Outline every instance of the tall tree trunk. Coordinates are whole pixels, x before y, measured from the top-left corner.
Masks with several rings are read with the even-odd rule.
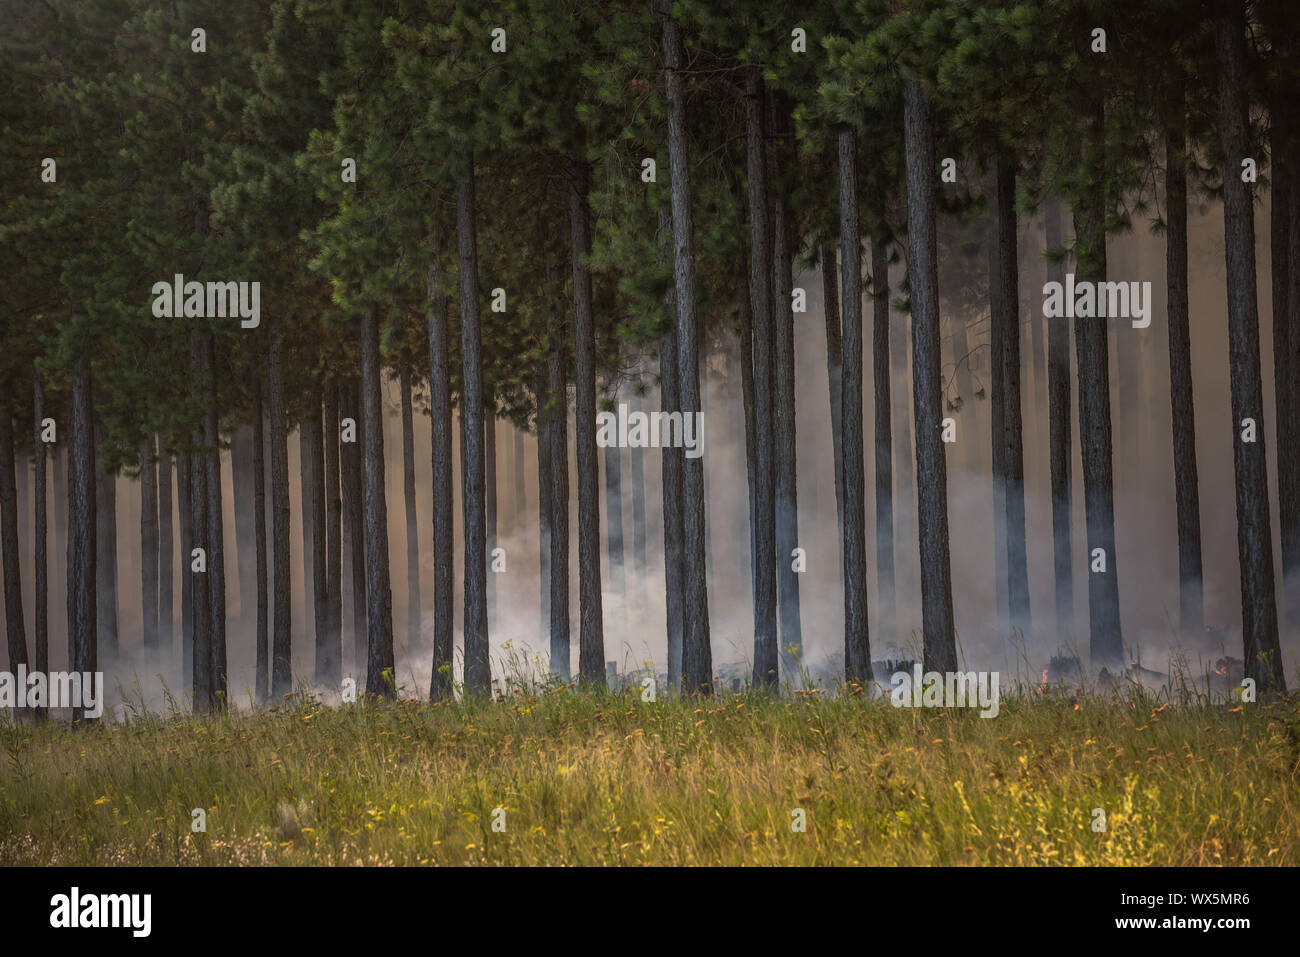
[[[156,662],[158,657],[158,557],[158,488],[154,438],[152,434],[139,443],[139,455],[141,503],[140,536],[141,540],[142,636],[146,663]]]
[[[353,427],[352,442],[341,442],[342,496],[344,525],[343,536],[350,581],[349,595],[350,599],[353,667],[358,674],[364,673],[366,662],[366,648],[368,643],[365,538],[362,468],[364,433],[359,381],[354,379],[341,387],[343,415],[351,420]]]
[[[678,380],[683,421],[700,412],[699,351],[695,296],[695,269],[685,99],[680,72],[683,60],[680,27],[670,15],[664,19],[665,72],[669,107],[668,122],[677,332]],[[702,458],[682,456],[683,573],[683,618],[682,675],[683,691],[689,694],[712,694],[712,660],[707,595],[704,478]],[[775,641],[771,641],[770,669],[776,677]],[[705,437],[702,426],[696,438],[703,454]]]
[[[252,472],[253,448],[252,429],[250,425],[241,425],[230,437],[230,460],[234,509],[236,565],[241,625],[245,629],[256,608],[256,587],[254,544],[256,519],[255,513],[243,505],[252,501],[255,493]]]
[[[878,633],[888,640],[895,634],[896,625],[894,568],[893,470],[891,424],[890,327],[890,312],[887,244],[873,237],[871,244],[871,274],[873,309],[873,377],[875,408],[875,502],[878,608],[877,613]]]
[[[1007,446],[1005,440],[1007,428],[1005,341],[1007,333],[1001,276],[1001,253],[998,240],[997,177],[996,159],[990,162],[986,186],[992,220],[987,251],[987,277],[990,312],[990,439],[993,498],[994,566],[996,605],[996,630],[1002,634],[1009,625],[1009,582],[1007,521]]]
[[[189,462],[191,483],[190,496],[191,519],[194,530],[194,549],[204,551],[203,571],[196,571],[192,556],[189,572],[195,577],[191,592],[194,641],[191,656],[191,678],[193,686],[193,706],[196,714],[207,714],[211,709],[212,694],[211,675],[211,588],[209,580],[213,565],[209,542],[207,473],[202,451],[190,453]],[[201,447],[201,431],[195,438],[195,447]],[[201,366],[195,371],[198,376],[202,375]]]
[[[226,602],[221,466],[215,373],[215,337],[209,330],[204,337],[204,365],[206,406],[204,438],[207,475],[209,560],[208,579],[210,590],[209,611],[211,616],[208,677],[211,706],[224,709],[227,702]]]
[[[1042,254],[1035,241],[1028,253],[1029,276],[1026,282],[1026,294],[1030,297],[1027,310],[1031,356],[1024,367],[1032,376],[1027,406],[1032,423],[1032,445],[1036,446],[1046,438],[1043,416],[1044,402],[1046,395],[1046,354],[1044,330],[1045,319],[1041,310],[1041,300],[1034,302],[1037,291],[1042,289]],[[1022,302],[1020,308],[1025,308]]]
[[[566,333],[562,310],[557,307],[550,292],[558,285],[552,267],[548,263],[548,305],[551,323],[550,348],[548,363],[548,388],[551,410],[548,414],[550,439],[549,447],[551,488],[550,495],[551,514],[550,521],[550,667],[553,674],[566,681],[570,678],[571,656],[569,601],[569,491],[568,470],[567,391],[565,352]]]
[[[661,466],[662,512],[665,573],[665,613],[668,686],[673,693],[681,690],[684,621],[683,560],[684,534],[682,520],[682,471],[683,449],[664,443],[660,448]],[[669,415],[681,409],[676,340],[676,288],[670,285],[665,293],[666,323],[659,342],[660,394],[662,413]],[[658,212],[659,255],[666,264],[671,256],[671,215],[661,208]]]
[[[1072,541],[1072,449],[1069,318],[1059,318],[1049,322],[1047,331],[1048,349],[1047,379],[1049,430],[1048,452],[1052,501],[1053,555],[1056,628],[1060,642],[1073,632],[1074,606]],[[1058,200],[1050,199],[1045,210],[1046,244],[1049,250],[1063,250],[1062,211]],[[1065,269],[1062,261],[1055,260],[1047,265],[1047,281],[1063,284]]]
[[[1177,99],[1178,119],[1166,132],[1166,164],[1168,328],[1170,375],[1172,402],[1172,434],[1177,514],[1179,568],[1180,630],[1184,636],[1199,636],[1204,629],[1204,613],[1199,492],[1195,439],[1194,397],[1191,358],[1188,283],[1188,231],[1185,129],[1183,95],[1180,89]]]
[[[191,591],[193,633],[193,646],[191,650],[191,677],[193,688],[193,707],[196,715],[210,712],[212,698],[211,671],[211,587],[209,580],[214,564],[210,541],[211,529],[208,522],[209,497],[207,489],[208,477],[204,450],[204,430],[201,424],[192,437],[192,451],[188,454],[190,477],[190,506],[194,551],[202,550],[203,559],[197,570],[193,553],[186,558],[189,563],[188,573],[194,578]],[[190,333],[190,364],[195,401],[206,409],[205,333],[196,329]]]
[[[536,445],[537,449],[539,557],[539,640],[549,644],[550,629],[551,549],[551,466],[549,413],[547,409],[548,396],[546,364],[539,362],[534,389],[536,400]]]
[[[910,348],[912,317],[908,311],[891,318],[890,342],[891,398],[891,430],[893,439],[894,491],[894,566],[896,595],[900,582],[910,587],[916,580],[917,566],[914,561],[916,552],[911,543],[918,542],[916,481],[914,470],[916,461],[912,437],[913,419],[912,389],[914,384]],[[895,600],[895,614],[901,605]]]
[[[967,421],[972,431],[977,429],[978,414],[976,410],[974,381],[971,365],[973,351],[968,338],[968,326],[972,324],[968,318],[956,313],[948,319],[952,337],[952,351],[954,362],[953,382],[955,386],[961,411],[969,411],[969,419],[964,421],[959,414],[958,421],[964,430]],[[976,442],[966,451],[970,454],[967,459],[968,467],[978,473],[983,469],[982,443]],[[946,291],[941,283],[941,301],[956,291]],[[995,267],[994,256],[990,256],[989,263],[990,273]]]
[[[1234,434],[1234,458],[1245,668],[1261,694],[1284,693],[1286,689],[1280,654],[1268,496],[1260,360],[1254,233],[1253,198],[1239,171],[1242,157],[1250,156],[1244,0],[1221,0],[1222,19],[1215,37],[1219,64],[1219,131],[1222,146],[1225,242],[1228,294],[1230,381]],[[1255,421],[1255,442],[1242,441],[1246,418]]]
[[[747,488],[748,496],[745,523],[749,531],[749,548],[747,553],[749,597],[751,607],[755,609],[756,591],[757,544],[756,535],[757,523],[755,489],[756,453],[756,393],[754,379],[754,327],[749,276],[745,275],[743,267],[736,270],[737,293],[739,320],[738,327],[745,442]]]
[[[797,461],[796,454],[794,324],[791,296],[793,281],[793,255],[790,218],[783,197],[772,196],[775,273],[773,304],[774,308],[773,351],[776,394],[773,399],[773,440],[775,483],[775,546],[781,657],[786,663],[788,671],[793,671],[793,663],[802,660],[802,638],[800,616],[799,578],[793,567],[794,551],[798,546]]]
[[[399,387],[402,433],[403,475],[408,600],[407,633],[408,648],[414,649],[420,646],[421,614],[419,543],[416,500],[411,372],[409,362],[403,360],[399,367]]]
[[[495,399],[488,399],[485,403],[484,428],[484,469],[486,540],[486,562],[490,562],[497,545],[498,516],[496,434]],[[496,626],[496,573],[485,574],[486,588],[486,618],[490,635]]]
[[[511,460],[514,486],[512,503],[513,513],[512,525],[517,530],[521,527],[523,517],[527,511],[525,447],[523,430],[516,425],[512,429],[512,445]]]
[[[1300,302],[1292,301],[1293,289],[1300,299],[1300,261],[1300,225],[1295,221],[1300,212],[1300,193],[1292,179],[1299,170],[1290,151],[1295,148],[1295,113],[1290,101],[1295,91],[1279,89],[1270,110],[1273,127],[1270,144],[1270,155],[1273,169],[1271,203],[1271,269],[1275,400],[1276,406],[1278,498],[1284,620],[1291,631],[1300,631],[1300,424],[1296,423],[1300,412]]]
[[[774,310],[772,282],[773,269],[767,200],[767,181],[764,120],[764,91],[760,67],[752,66],[746,70],[745,119],[747,145],[748,202],[750,225],[750,279],[754,334],[753,357],[754,381],[763,386],[755,389],[754,523],[755,649],[753,683],[775,688],[779,677],[777,619],[775,518],[773,398],[769,386],[774,376]]]
[[[274,598],[273,609],[271,694],[273,703],[277,703],[292,690],[291,631],[290,515],[287,448],[287,426],[284,390],[283,343],[276,321],[272,319],[268,360],[268,411],[269,415],[272,525],[271,574]]]
[[[620,449],[616,442],[604,448],[606,516],[606,535],[611,593],[618,604],[622,605],[624,617],[620,630],[626,629],[626,606],[622,604],[626,596],[626,574],[625,570]]]
[[[1120,618],[1115,534],[1107,322],[1093,318],[1074,319],[1078,368],[1080,437],[1082,455],[1089,569],[1088,586],[1091,666],[1095,669],[1121,667],[1124,659]],[[1107,270],[1105,218],[1108,201],[1105,183],[1098,180],[1081,195],[1075,221],[1078,279],[1091,282],[1104,282]],[[1102,101],[1097,100],[1091,116],[1083,117],[1085,144],[1089,152],[1100,150],[1104,118]],[[1100,571],[1099,559],[1105,561],[1104,571]]]
[[[633,561],[635,587],[639,596],[642,592],[641,585],[647,566],[646,511],[644,468],[645,449],[637,447],[629,448],[631,471],[632,495]]]
[[[49,674],[48,644],[48,553],[47,448],[41,437],[44,414],[44,374],[38,369],[34,377],[34,538],[35,579],[34,636],[35,667],[38,672]],[[39,720],[45,720],[49,712],[42,708],[35,712]]]
[[[174,615],[174,548],[172,502],[172,458],[166,448],[162,436],[156,436],[156,443],[158,450],[158,512],[159,516],[158,539],[158,584],[159,588],[158,643],[161,661],[170,661],[173,655]]]
[[[588,206],[589,168],[579,155],[571,155],[568,160],[572,266],[573,270],[575,369],[575,437],[578,490],[579,585],[580,597],[579,672],[581,680],[603,688],[605,676],[600,554],[598,466],[595,437],[596,399],[595,338],[591,275],[585,260],[590,254],[590,212]]]
[[[838,286],[839,282],[835,246],[825,242],[820,251],[826,338],[828,384],[837,525],[837,550],[840,573],[843,574],[843,548],[844,494],[842,462],[842,336]]]
[[[253,488],[255,590],[256,594],[255,653],[255,699],[258,704],[265,704],[269,696],[270,658],[268,619],[269,613],[266,504],[265,431],[261,373],[258,369],[252,376],[252,425],[251,436],[252,452],[251,473]]]
[[[907,79],[904,92],[904,115],[913,324],[913,380],[916,423],[916,455],[925,671],[954,672],[957,666],[953,612],[946,489],[946,461],[940,433],[942,410],[940,355],[941,343],[937,288],[935,185],[936,160],[932,105],[920,80]]]
[[[461,418],[462,444],[462,502],[465,556],[464,563],[464,684],[467,692],[483,696],[491,694],[486,585],[486,526],[485,503],[484,401],[481,347],[481,319],[479,311],[475,192],[473,158],[472,154],[466,156],[466,173],[457,186],[457,210],[458,262],[463,364]]]
[[[384,443],[382,410],[378,307],[371,307],[362,320],[362,394],[364,425],[364,486],[366,581],[368,632],[366,682],[366,694],[382,697],[394,697],[396,692],[388,550],[387,519],[384,467]]]
[[[180,529],[181,563],[181,652],[180,656],[183,680],[192,680],[192,656],[194,636],[193,613],[194,609],[193,598],[194,575],[191,571],[192,551],[196,545],[193,522],[192,497],[192,481],[189,453],[180,453],[176,457],[178,512]]]
[[[70,671],[94,673],[98,668],[96,579],[97,575],[96,473],[91,372],[87,348],[84,344],[71,380],[70,413],[71,419],[67,482],[68,502],[67,566],[68,570],[67,609]],[[74,722],[88,721],[84,708],[74,712]]]
[[[430,690],[431,700],[448,700],[453,696],[454,613],[453,556],[455,544],[454,539],[452,428],[449,357],[448,306],[447,296],[442,287],[442,259],[436,250],[429,257],[426,273],[427,316],[430,363],[430,389],[432,444],[432,553],[434,561],[434,596],[433,671]]]
[[[53,514],[53,541],[50,551],[51,556],[67,555],[68,529],[68,513],[69,491],[67,477],[67,464],[69,452],[65,447],[68,443],[56,443],[50,451],[51,506]],[[59,624],[63,625],[63,633],[69,637],[72,632],[71,625],[67,617],[67,604],[66,599],[69,589],[68,575],[70,568],[65,561],[56,560],[51,564],[50,591],[66,596],[60,612],[56,609],[56,613],[63,621],[52,621],[52,628],[57,634]]]
[[[1003,432],[994,439],[1003,445],[1005,521],[1007,539],[1008,601],[1009,620],[1012,627],[1027,637],[1032,629],[1028,578],[1024,488],[1023,437],[1020,378],[1021,364],[1020,344],[1019,267],[1017,244],[1015,198],[1016,160],[1000,153],[996,159],[996,236],[998,248],[1000,314],[994,315],[994,327],[1001,327],[1001,389],[994,390],[1001,398]]]
[[[321,399],[320,386],[315,374],[316,352],[314,346],[308,352],[306,361],[312,375],[304,395],[299,430],[303,551],[304,611],[304,625],[307,640],[313,649],[313,675],[318,684],[324,650],[325,601],[323,470],[323,444],[321,438]]]
[[[15,448],[13,422],[7,411],[0,411],[0,549],[3,555],[4,591],[9,672],[16,674],[18,667],[29,663],[24,620],[18,521],[17,493],[15,477]]]
[[[844,495],[841,539],[844,581],[844,657],[846,682],[866,686],[872,679],[869,644],[865,546],[865,489],[862,411],[863,368],[861,262],[861,239],[857,190],[857,161],[856,134],[846,127],[838,133],[838,170],[839,186],[842,310],[841,470]]]
[[[324,415],[322,436],[324,445],[324,489],[326,528],[325,540],[326,592],[326,633],[323,653],[317,655],[321,681],[330,686],[337,686],[341,678],[342,658],[342,544],[341,537],[342,505],[340,487],[340,475],[339,382],[331,381],[324,385]]]
[[[119,651],[119,631],[116,564],[116,475],[107,473],[101,467],[96,470],[97,571],[96,590],[99,650],[111,659],[116,657]],[[97,419],[94,426],[97,449],[97,461],[101,464],[105,460],[104,445],[106,438],[106,430],[102,421]]]

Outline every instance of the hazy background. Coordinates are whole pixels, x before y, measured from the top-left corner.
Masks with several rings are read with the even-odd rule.
[[[1036,217],[1020,223],[1022,392],[1029,572],[1034,627],[1021,646],[997,620],[988,398],[959,391],[952,336],[955,322],[965,327],[973,391],[989,388],[988,308],[959,312],[943,301],[945,379],[950,402],[959,398],[957,443],[947,446],[953,592],[960,654],[966,667],[1036,675],[1051,655],[1074,648],[1087,660],[1086,548],[1074,361],[1071,355],[1075,604],[1074,627],[1061,635],[1055,626],[1045,361],[1043,225]],[[1152,282],[1152,324],[1136,330],[1128,320],[1109,321],[1115,483],[1117,563],[1125,644],[1145,667],[1165,671],[1177,624],[1178,585],[1163,236],[1151,236],[1144,219],[1132,233],[1109,239],[1109,279]],[[1190,210],[1190,306],[1207,625],[1220,630],[1182,644],[1196,672],[1223,652],[1241,658],[1240,603],[1233,480],[1225,280],[1221,207]],[[808,312],[795,315],[799,528],[808,568],[800,580],[805,659],[815,671],[842,672],[843,627],[821,275],[803,270],[793,283],[807,291]],[[747,674],[752,648],[747,480],[737,343],[730,329],[712,333],[709,360],[702,364],[710,574],[709,602],[715,672]],[[607,526],[602,449],[601,520],[606,658],[625,671],[652,659],[662,673],[666,657],[659,450],[622,449],[621,457],[626,596],[612,594],[604,542]],[[893,368],[895,555],[897,633],[878,631],[875,543],[871,303],[864,299],[864,413],[868,578],[872,658],[896,657],[920,648],[920,606],[914,479],[899,480],[898,467],[915,470],[910,369]],[[495,576],[496,604],[491,633],[494,678],[510,653],[544,662],[548,645],[539,615],[536,442],[529,433],[523,439],[524,500],[516,492],[515,429],[502,420],[497,429],[498,544],[506,550],[507,572]],[[427,695],[431,665],[433,581],[430,426],[416,394],[415,463],[424,623],[418,642],[407,638],[406,537],[396,379],[385,385],[385,449],[394,635],[399,684],[405,694]],[[120,658],[99,657],[109,688],[119,683],[154,707],[162,705],[161,677],[178,697],[188,680],[179,674],[180,575],[179,524],[175,524],[173,656],[159,668],[145,669],[141,657],[138,481],[117,479]],[[254,673],[253,595],[240,595],[233,509],[252,506],[234,499],[228,451],[223,453],[230,692],[234,705],[249,703]],[[1276,491],[1269,224],[1267,207],[1256,207],[1256,229],[1261,342],[1275,571],[1282,590]],[[299,447],[296,431],[289,438],[294,674],[308,684],[313,668],[310,601],[304,602]],[[50,668],[67,668],[64,551],[50,511]],[[19,476],[19,515],[29,656],[33,645],[32,477],[30,460]],[[648,564],[641,572],[633,566],[632,455],[643,456]],[[577,481],[570,448],[571,645],[577,662]],[[639,358],[648,394],[638,397],[629,381],[616,397],[634,409],[658,409],[654,356]],[[459,677],[462,588],[461,504],[455,488],[457,673]],[[1282,620],[1282,643],[1287,680],[1296,683],[1299,628]],[[363,683],[355,664],[349,613],[344,612],[344,671]],[[909,316],[893,312],[890,331],[910,359]],[[898,298],[902,264],[891,270],[891,299]]]

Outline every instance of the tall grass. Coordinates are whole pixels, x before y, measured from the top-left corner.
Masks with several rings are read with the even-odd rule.
[[[203,719],[136,710],[123,722],[77,730],[56,724],[6,724],[0,732],[0,864],[1115,864],[1119,865],[1300,864],[1300,714],[1294,700],[1246,705],[1155,695],[1135,686],[1108,698],[1004,688],[999,717],[983,720],[975,709],[908,709],[862,694],[727,692],[710,699],[641,699],[640,687],[605,693],[516,681],[499,701],[361,703],[329,708],[301,692],[278,710]],[[206,832],[191,830],[195,808],[206,811]],[[806,832],[791,830],[795,808],[805,812]],[[1105,832],[1092,830],[1097,808],[1105,812]]]

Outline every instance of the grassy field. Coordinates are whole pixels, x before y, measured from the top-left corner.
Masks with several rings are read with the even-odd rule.
[[[1132,865],[1300,864],[1300,712],[1294,699],[1270,704],[1179,706],[1134,690],[1122,700],[1003,694],[999,717],[982,720],[975,711],[908,709],[849,695],[727,693],[702,701],[556,690],[487,703],[431,705],[412,701],[327,708],[307,699],[274,711],[204,720],[142,716],[124,724],[77,730],[61,725],[0,726],[0,864],[1099,864]],[[206,810],[206,833],[191,831],[194,808]],[[1096,807],[1106,811],[1106,831],[1092,830]],[[806,832],[792,830],[795,808],[805,811]]]

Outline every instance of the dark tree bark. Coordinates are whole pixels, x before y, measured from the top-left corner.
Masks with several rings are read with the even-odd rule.
[[[256,621],[255,626],[255,696],[257,704],[265,704],[269,696],[270,658],[268,617],[269,612],[268,593],[268,576],[265,441],[262,377],[260,371],[255,371],[252,377],[252,396],[251,465],[253,513]]]
[[[1270,110],[1272,125],[1270,156],[1273,169],[1271,193],[1271,270],[1275,398],[1276,406],[1278,498],[1284,620],[1292,631],[1300,629],[1300,422],[1300,318],[1300,295],[1300,225],[1295,221],[1300,214],[1300,190],[1295,189],[1294,176],[1300,171],[1291,152],[1295,147],[1294,90],[1279,89]]]
[[[820,252],[826,334],[828,383],[837,524],[837,549],[841,576],[843,572],[843,542],[842,533],[844,516],[843,507],[844,493],[842,463],[842,338],[839,302],[839,279],[834,246],[827,242],[821,248]]]
[[[165,446],[162,436],[156,436],[158,454],[158,512],[159,516],[158,535],[158,584],[159,588],[158,643],[161,660],[166,661],[171,659],[174,649],[174,542],[172,504],[172,458]]]
[[[34,379],[34,550],[35,567],[34,598],[34,650],[36,671],[49,674],[48,644],[48,555],[47,448],[41,437],[44,414],[44,374],[37,369]],[[49,712],[43,708],[36,711],[38,720],[44,720]]]
[[[484,480],[485,494],[484,498],[486,530],[486,561],[490,565],[493,553],[497,546],[498,510],[495,400],[489,398],[485,403],[484,428]],[[496,573],[485,573],[486,589],[486,615],[490,634],[496,625]]]
[[[97,572],[96,586],[97,614],[99,648],[110,658],[115,658],[119,650],[119,634],[116,541],[116,474],[106,473],[101,466],[96,472]],[[98,462],[102,464],[105,458],[104,451],[106,432],[102,421],[96,420],[95,429]]]
[[[220,445],[215,374],[215,337],[210,330],[205,336],[204,381],[206,410],[205,415],[204,436],[208,502],[207,511],[209,550],[208,554],[209,612],[211,616],[208,676],[211,707],[225,709],[227,701],[226,597]]]
[[[1255,255],[1253,198],[1240,173],[1242,157],[1250,156],[1244,0],[1220,0],[1221,20],[1215,39],[1220,70],[1218,122],[1222,151],[1224,219],[1229,331],[1230,384],[1234,435],[1234,463],[1245,668],[1246,675],[1254,679],[1260,694],[1285,693],[1286,688],[1280,655],[1266,467]],[[1256,422],[1255,442],[1243,442],[1244,419]]]
[[[873,377],[875,404],[874,440],[875,462],[875,504],[878,608],[877,613],[878,633],[888,639],[895,634],[896,624],[894,571],[893,464],[892,455],[890,349],[890,311],[887,244],[873,237],[871,245],[871,274],[873,309]]]
[[[1124,660],[1120,619],[1113,493],[1113,475],[1107,321],[1077,317],[1074,323],[1078,369],[1080,440],[1082,455],[1089,570],[1088,587],[1091,666],[1095,669],[1122,667]],[[1104,282],[1107,271],[1105,217],[1107,201],[1105,183],[1097,179],[1079,199],[1075,222],[1078,279],[1093,282]],[[1104,120],[1102,103],[1098,99],[1091,115],[1082,118],[1085,149],[1099,151]],[[1103,549],[1106,571],[1094,571],[1096,550]]]
[[[373,306],[362,319],[362,395],[364,422],[364,467],[363,484],[365,518],[366,590],[368,605],[368,632],[366,686],[367,694],[382,697],[394,697],[396,692],[388,552],[387,513],[386,508],[378,310]]]
[[[486,549],[484,415],[481,344],[481,318],[479,312],[477,247],[473,157],[469,154],[465,176],[457,185],[458,266],[462,340],[462,505],[464,529],[464,686],[469,693],[488,697],[491,692],[486,586]]]
[[[575,155],[568,158],[570,216],[574,301],[575,382],[575,437],[578,492],[579,584],[580,600],[579,673],[581,680],[603,688],[605,676],[600,554],[598,465],[595,437],[596,397],[595,341],[591,275],[585,260],[590,253],[590,212],[588,206],[589,170],[586,161]]]
[[[189,453],[181,453],[176,456],[176,463],[181,554],[181,617],[182,621],[181,652],[182,676],[192,676],[192,656],[194,636],[193,616],[194,606],[193,592],[194,576],[191,571],[192,551],[196,544],[194,534],[192,500],[192,483]]]
[[[913,324],[913,385],[916,421],[916,455],[925,671],[954,672],[957,666],[953,612],[946,490],[946,462],[940,432],[942,415],[941,334],[937,291],[935,145],[932,105],[920,80],[908,79],[904,91],[904,115]]]
[[[1072,537],[1072,424],[1071,419],[1069,318],[1058,318],[1048,322],[1047,337],[1048,343],[1047,384],[1049,428],[1048,454],[1052,500],[1053,555],[1055,608],[1057,634],[1063,637],[1073,632],[1074,608]],[[1058,200],[1049,200],[1045,211],[1046,243],[1049,250],[1062,250],[1064,245],[1061,224],[1062,211]],[[1047,265],[1047,281],[1063,284],[1065,271],[1062,261],[1057,260]]]
[[[856,135],[851,129],[842,129],[838,135],[838,160],[842,297],[842,382],[841,433],[843,485],[844,492],[842,534],[845,621],[844,654],[846,682],[865,686],[872,680],[866,584],[865,529],[865,487],[862,413],[863,355],[861,300],[861,239],[857,190],[857,164]]]
[[[1180,90],[1177,107],[1179,118],[1166,132],[1167,281],[1168,293],[1168,337],[1172,407],[1172,434],[1177,514],[1179,568],[1180,628],[1184,636],[1199,636],[1204,628],[1204,613],[1199,492],[1195,439],[1194,395],[1192,375],[1188,287],[1188,242],[1187,185],[1183,96]]]
[[[684,420],[700,411],[699,352],[695,296],[695,268],[685,100],[681,77],[682,45],[679,25],[668,15],[663,24],[666,82],[669,105],[668,118],[678,368],[680,408]],[[682,457],[683,571],[683,618],[682,673],[683,692],[690,694],[712,694],[712,661],[706,578],[706,550],[704,478],[702,458]],[[774,676],[777,665],[773,639],[769,664]],[[703,450],[703,429],[698,437]]]
[[[142,638],[147,662],[155,662],[158,657],[158,488],[154,437],[151,435],[139,443],[139,456],[141,503],[140,536],[141,540]]]
[[[188,455],[190,478],[190,508],[194,551],[203,550],[202,570],[196,570],[196,557],[192,554],[186,558],[189,563],[187,571],[193,578],[191,591],[193,633],[193,646],[191,650],[191,679],[193,687],[193,705],[195,713],[204,714],[210,712],[212,700],[211,666],[211,586],[208,580],[214,565],[209,539],[211,531],[208,521],[209,498],[207,489],[208,477],[205,459],[203,430],[201,426],[192,439],[193,451]],[[206,385],[204,333],[194,330],[190,337],[190,360],[195,397],[202,406],[206,408]]]
[[[796,456],[794,325],[791,296],[793,265],[793,251],[789,213],[782,197],[774,195],[770,204],[773,216],[775,282],[773,300],[775,322],[773,331],[775,386],[773,401],[773,440],[775,480],[775,546],[781,657],[789,671],[793,671],[793,663],[801,660],[803,647],[800,616],[799,576],[793,567],[794,550],[798,547],[797,462]]]
[[[0,550],[3,556],[4,590],[8,659],[8,671],[16,674],[18,666],[27,666],[28,654],[23,609],[18,521],[17,493],[15,475],[15,447],[13,423],[7,411],[0,411]]]
[[[564,345],[567,336],[562,311],[556,305],[553,297],[548,295],[551,325],[550,352],[548,363],[548,389],[551,408],[548,413],[550,440],[549,446],[551,490],[550,543],[550,665],[552,673],[566,681],[570,678],[571,656],[569,601],[569,500],[567,410],[567,388]],[[548,291],[556,288],[557,282],[548,263]]]
[[[271,498],[272,514],[271,576],[274,599],[273,608],[271,693],[273,702],[278,702],[292,690],[291,633],[290,512],[287,449],[287,426],[284,391],[283,342],[274,320],[271,321],[267,384],[270,439]]]
[[[353,441],[341,443],[342,496],[344,525],[343,538],[348,567],[353,657],[353,666],[357,673],[364,673],[368,640],[364,510],[362,468],[364,433],[359,382],[354,379],[341,387],[343,415],[351,420],[354,427]]]
[[[427,315],[430,368],[432,447],[432,552],[434,560],[434,597],[433,671],[430,690],[431,700],[447,700],[453,696],[453,601],[454,510],[453,504],[452,418],[450,390],[448,312],[447,296],[442,287],[441,256],[435,251],[429,258],[426,274]]]
[[[1007,588],[1010,625],[1027,637],[1032,629],[1027,563],[1024,487],[1023,436],[1020,377],[1019,265],[1017,245],[1015,198],[1016,161],[1000,153],[995,161],[996,237],[998,247],[999,311],[994,317],[994,327],[1001,329],[1001,388],[995,385],[993,394],[1000,396],[1003,432],[993,438],[1003,446],[1004,488],[1008,583]]]
[[[324,414],[322,435],[324,446],[324,492],[326,525],[325,540],[326,593],[325,602],[325,635],[323,643],[318,639],[318,666],[321,682],[329,686],[337,686],[341,678],[342,658],[342,545],[341,536],[342,506],[340,484],[339,384],[333,380],[324,385]]]
[[[71,378],[70,415],[70,441],[67,479],[68,505],[67,566],[68,570],[67,607],[70,670],[94,673],[98,668],[96,578],[97,535],[96,508],[96,462],[94,437],[92,387],[89,356],[84,347]],[[74,721],[79,723],[88,721],[84,708],[74,712]]]
[[[189,454],[191,519],[194,530],[194,548],[204,551],[203,571],[195,571],[194,559],[191,555],[189,572],[194,578],[191,592],[194,641],[191,653],[191,675],[195,713],[206,714],[211,710],[212,695],[211,674],[211,587],[208,580],[212,569],[212,557],[208,544],[209,533],[208,514],[207,472],[202,451]],[[195,447],[201,447],[201,433],[195,436]],[[196,373],[201,376],[201,364]]]
[[[684,600],[683,585],[682,464],[683,449],[664,444],[660,448],[663,536],[665,577],[665,613],[668,686],[673,693],[681,690]],[[680,409],[680,388],[677,363],[676,332],[676,296],[674,286],[670,285],[664,293],[667,320],[659,341],[660,405],[663,413],[669,415]],[[662,264],[670,261],[672,240],[671,215],[661,208],[658,212],[657,244]]]
[[[414,649],[420,646],[421,614],[419,549],[416,498],[414,449],[414,430],[411,391],[411,370],[408,362],[404,361],[399,365],[399,389],[401,413],[407,578],[408,597],[407,638],[408,647]]]
[[[768,210],[764,118],[764,91],[760,67],[752,66],[746,70],[745,115],[747,150],[748,202],[750,225],[750,296],[753,313],[753,372],[756,385],[754,403],[754,557],[755,653],[753,679],[755,684],[775,688],[779,675],[776,578],[773,398],[768,384],[774,380],[775,313],[772,284],[773,268]]]

